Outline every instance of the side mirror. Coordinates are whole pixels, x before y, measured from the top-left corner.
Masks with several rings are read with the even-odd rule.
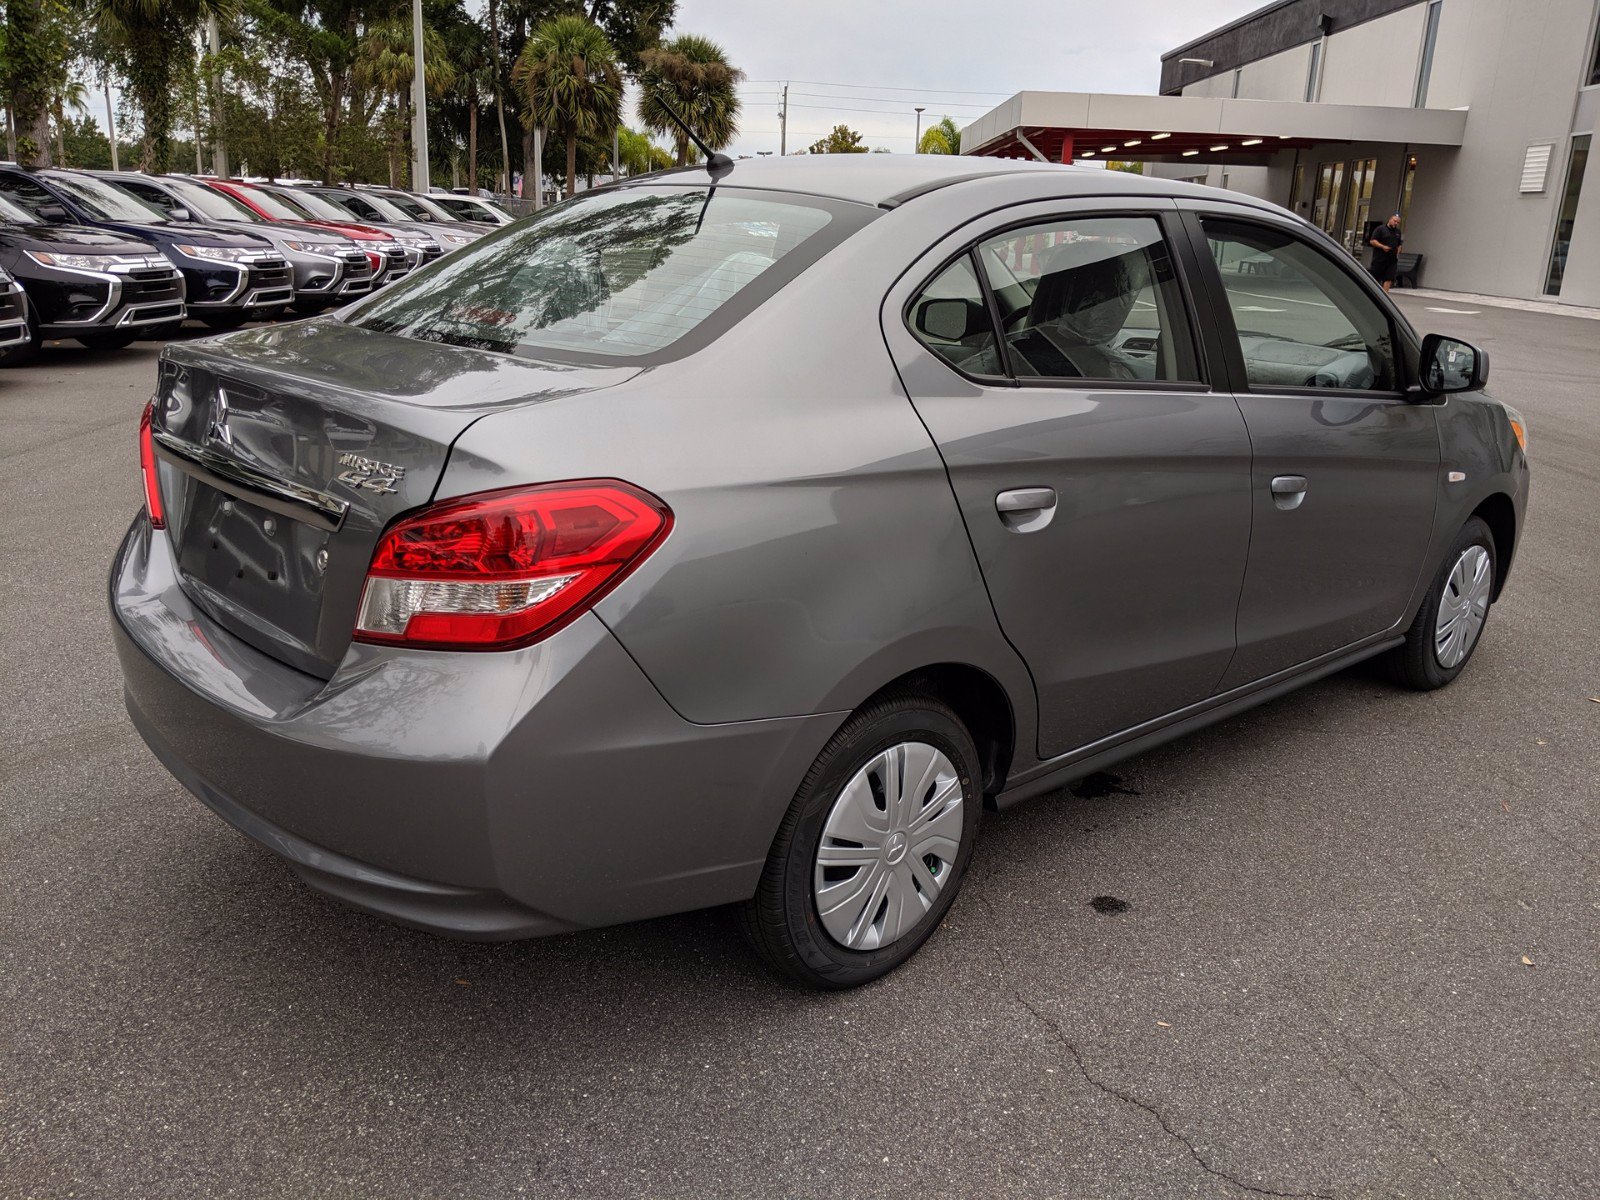
[[[179,206],[173,208],[168,211],[168,216],[174,221],[181,222],[185,222],[193,220],[192,213],[185,207]]]
[[[945,342],[959,342],[976,333],[987,331],[989,324],[988,313],[982,304],[971,300],[954,298],[950,299],[925,299],[915,307],[913,321],[918,332],[928,337]]]
[[[1422,341],[1419,357],[1419,390],[1428,395],[1442,395],[1482,389],[1488,381],[1489,359],[1485,351],[1469,343],[1437,334],[1427,334]]]
[[[35,209],[35,214],[41,220],[47,222],[66,222],[70,220],[70,215],[64,206],[56,203],[46,203],[38,205]]]

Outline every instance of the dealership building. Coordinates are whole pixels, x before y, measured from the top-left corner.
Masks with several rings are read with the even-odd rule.
[[[1085,163],[1110,160],[1144,162],[1146,171],[1241,191],[1287,205],[1365,259],[1366,232],[1394,212],[1402,214],[1406,253],[1423,255],[1417,276],[1424,287],[1600,307],[1600,181],[1583,182],[1600,108],[1600,0],[1279,0],[1163,55],[1159,96],[1022,91],[963,130],[963,153]]]

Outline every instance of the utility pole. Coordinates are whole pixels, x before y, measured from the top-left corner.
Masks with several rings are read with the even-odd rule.
[[[621,180],[622,172],[620,156],[620,126],[613,133],[612,155],[613,181]]]
[[[788,82],[783,84],[782,95],[782,104],[780,112],[780,156],[786,156],[787,110]]]
[[[105,85],[106,112],[113,172],[120,170],[118,148],[118,142],[110,91],[109,81]]]
[[[212,90],[213,152],[213,173],[222,178],[230,177],[227,153],[223,131],[222,102],[220,76],[217,59],[221,52],[220,26],[216,14],[213,10],[207,16],[207,32],[209,52],[213,59],[210,80]]]
[[[429,187],[429,160],[427,123],[422,0],[412,0],[414,41],[412,98],[413,106],[413,191],[425,194]]]
[[[535,126],[533,133],[534,153],[530,171],[524,175],[524,198],[526,200],[530,183],[533,189],[533,204],[536,212],[543,207],[542,168],[543,142],[543,126]]]
[[[921,115],[925,110],[925,106],[916,106],[914,109],[916,116],[916,132],[913,145],[913,153],[920,153],[920,127]]]

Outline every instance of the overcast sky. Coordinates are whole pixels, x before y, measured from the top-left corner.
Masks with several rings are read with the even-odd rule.
[[[731,152],[747,154],[778,149],[778,91],[784,78],[791,81],[788,150],[805,147],[839,123],[847,123],[871,145],[905,153],[913,147],[916,105],[925,105],[924,124],[947,114],[966,124],[1019,90],[1045,90],[1150,94],[1158,89],[1160,54],[1261,6],[1262,0],[932,0],[790,0],[680,0],[673,32],[704,34],[721,43],[734,64],[746,72],[741,133]]]

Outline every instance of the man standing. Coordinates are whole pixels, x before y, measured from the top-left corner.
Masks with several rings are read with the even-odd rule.
[[[1371,271],[1375,279],[1381,283],[1384,291],[1389,292],[1396,274],[1399,254],[1403,243],[1400,226],[1401,222],[1399,214],[1393,214],[1386,223],[1374,230],[1368,243],[1373,249],[1371,261]]]

